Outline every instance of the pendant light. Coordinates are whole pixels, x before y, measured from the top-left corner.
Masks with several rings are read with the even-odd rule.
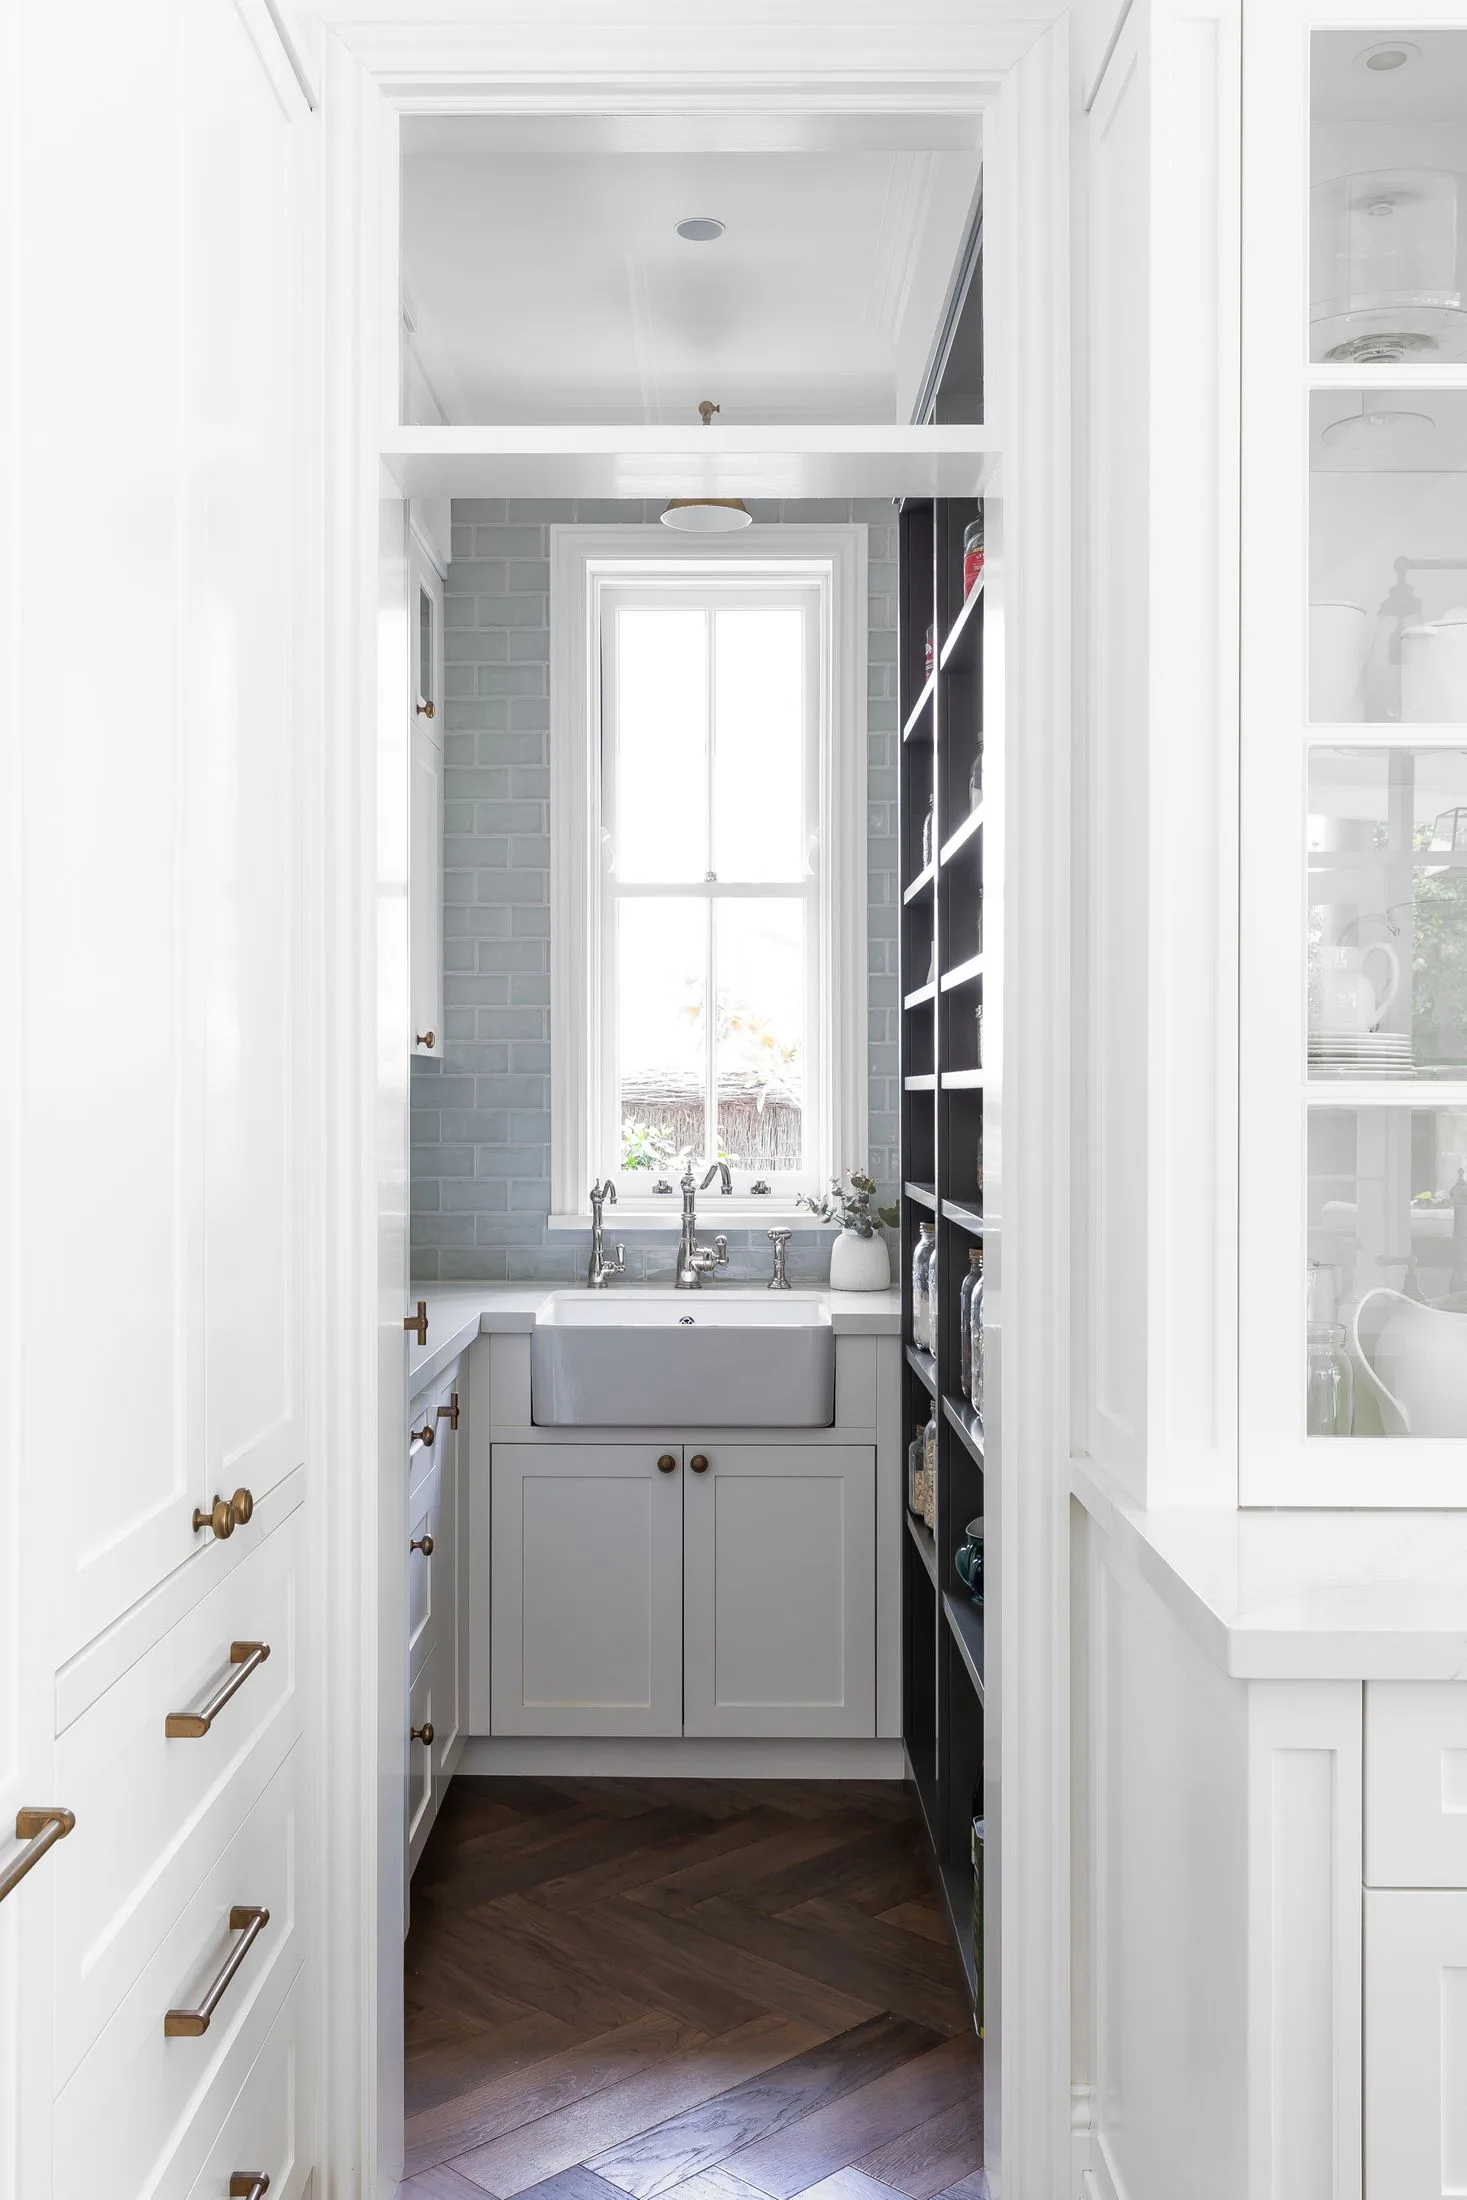
[[[701,533],[719,533],[736,531],[752,523],[753,516],[740,498],[695,497],[671,499],[660,516],[662,524],[678,531]],[[713,415],[722,409],[714,401],[702,400],[697,408],[705,428],[710,427]]]

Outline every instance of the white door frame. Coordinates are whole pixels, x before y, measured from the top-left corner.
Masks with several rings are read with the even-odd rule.
[[[321,1051],[335,1078],[324,1129],[332,1213],[322,1387],[329,1429],[316,1517],[329,1525],[321,1808],[328,1868],[323,1885],[318,2200],[391,2200],[402,2164],[402,1801],[405,1664],[399,1493],[406,1414],[408,1071],[406,1047],[407,644],[401,501],[378,456],[398,404],[398,134],[402,112],[763,115],[974,111],[985,118],[991,400],[1005,446],[1008,772],[1027,838],[1007,866],[1013,1015],[1004,1076],[1005,1552],[990,1622],[990,1806],[1024,1833],[999,1882],[1002,2033],[989,2022],[986,2097],[1004,2156],[994,2200],[1069,2200],[1067,1220],[1068,1216],[1067,865],[1057,857],[1069,810],[1068,26],[1037,31],[1032,10],[982,24],[968,0],[933,0],[916,12],[809,0],[693,26],[680,0],[650,0],[608,33],[504,0],[485,0],[477,21],[414,22],[404,0],[402,17],[324,31],[319,50],[324,132],[326,703],[322,745],[332,802],[321,851],[326,955],[339,980],[322,1002]]]

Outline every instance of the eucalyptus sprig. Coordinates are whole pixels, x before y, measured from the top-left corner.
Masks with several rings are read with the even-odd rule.
[[[899,1209],[894,1206],[872,1208],[872,1201],[877,1187],[874,1179],[861,1170],[848,1170],[849,1190],[841,1177],[832,1178],[830,1193],[817,1198],[797,1194],[796,1204],[810,1211],[818,1221],[851,1231],[863,1238],[873,1237],[877,1221],[888,1227],[895,1226],[899,1220]]]

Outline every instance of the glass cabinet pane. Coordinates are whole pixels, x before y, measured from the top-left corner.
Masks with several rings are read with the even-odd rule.
[[[1306,1423],[1310,1435],[1467,1437],[1467,1108],[1311,1107],[1308,1112],[1308,1319],[1306,1353]]]
[[[1314,748],[1310,750],[1306,831],[1309,881],[1308,1054],[1310,1076],[1355,1078],[1411,1075],[1467,1080],[1467,748]]]
[[[1404,36],[1384,29],[1355,28],[1314,33],[1311,60],[1310,357],[1325,362],[1438,364],[1467,358],[1467,30],[1413,30]]]
[[[438,699],[435,690],[436,639],[434,626],[436,611],[434,599],[427,589],[420,586],[418,617],[418,658],[417,679],[419,704],[436,706]]]

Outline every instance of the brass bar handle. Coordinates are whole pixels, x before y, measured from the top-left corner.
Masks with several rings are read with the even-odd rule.
[[[213,2015],[252,1947],[270,1921],[270,1911],[264,1907],[235,1905],[229,1910],[228,1927],[230,1933],[239,1935],[196,2009],[171,2009],[165,2014],[164,2037],[199,2037],[207,2032]]]
[[[239,2171],[231,2174],[228,2190],[228,2200],[263,2200],[270,2189],[271,2180],[268,2174],[260,2171]]]
[[[702,1474],[708,1471],[709,1461],[706,1455],[700,1453],[693,1455],[689,1463],[692,1471],[697,1474]]]
[[[76,1824],[74,1813],[61,1806],[21,1808],[15,1817],[15,1838],[25,1845],[17,1856],[0,1873],[0,1901],[4,1900],[56,1843],[68,1836]]]
[[[450,1404],[446,1406],[440,1405],[437,1409],[437,1418],[448,1418],[451,1430],[458,1430],[460,1419],[460,1404],[459,1395],[455,1389],[451,1394]]]
[[[421,1727],[415,1727],[410,1730],[410,1739],[420,1741],[426,1746],[431,1746],[435,1737],[435,1729],[432,1721],[425,1721]]]
[[[404,1331],[416,1332],[417,1343],[421,1346],[426,1345],[428,1333],[428,1321],[427,1302],[420,1298],[416,1303],[416,1313],[403,1318]]]
[[[420,1430],[410,1430],[410,1441],[428,1448],[432,1447],[435,1441],[435,1428],[432,1421],[427,1421]]]
[[[198,1712],[174,1712],[165,1716],[165,1734],[167,1738],[200,1738],[208,1733],[215,1718],[250,1677],[271,1656],[270,1645],[265,1642],[236,1641],[230,1645],[229,1662],[232,1670]]]
[[[432,1557],[435,1546],[434,1537],[430,1532],[410,1541],[410,1552],[420,1552],[426,1557]]]
[[[660,1472],[667,1474],[674,1472],[677,1464],[675,1456],[669,1452],[658,1457],[657,1465]]]

